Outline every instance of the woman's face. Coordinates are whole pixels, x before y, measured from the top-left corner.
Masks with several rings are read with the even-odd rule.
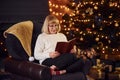
[[[56,34],[57,32],[58,25],[54,23],[52,23],[48,25],[48,30],[50,34]]]

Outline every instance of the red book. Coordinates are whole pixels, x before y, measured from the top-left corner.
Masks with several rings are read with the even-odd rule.
[[[74,38],[72,39],[67,42],[59,42],[57,43],[55,51],[57,51],[61,53],[61,54],[64,53],[68,53],[72,50],[70,49],[73,49],[73,45],[74,46],[76,42],[76,38]]]

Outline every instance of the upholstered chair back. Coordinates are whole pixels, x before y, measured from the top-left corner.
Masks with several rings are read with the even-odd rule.
[[[31,21],[25,21],[17,23],[10,27],[4,32],[4,36],[6,39],[5,38],[6,42],[6,45],[8,53],[12,58],[19,60],[29,60],[29,57],[33,56],[35,43],[38,35],[41,33],[41,25],[43,24]]]

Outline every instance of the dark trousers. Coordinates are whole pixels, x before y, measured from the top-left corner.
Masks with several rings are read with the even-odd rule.
[[[52,65],[53,65],[57,66],[58,70],[61,70],[65,69],[68,73],[77,72],[83,72],[84,69],[83,69],[85,66],[85,61],[81,58],[77,59],[79,58],[75,58],[77,57],[73,54],[60,54],[62,55],[58,57],[53,59],[52,58],[48,58],[45,60],[44,60],[42,64],[45,65],[46,65],[50,67]]]

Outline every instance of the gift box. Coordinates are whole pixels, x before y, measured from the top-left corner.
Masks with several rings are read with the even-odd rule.
[[[120,72],[114,71],[116,72],[108,73],[108,79],[111,80],[120,80]]]
[[[105,72],[101,70],[101,69],[97,67],[92,67],[94,68],[91,68],[88,74],[89,76],[96,80],[104,80],[105,78]]]
[[[101,54],[100,59],[102,59],[114,61],[120,61],[120,54]]]

